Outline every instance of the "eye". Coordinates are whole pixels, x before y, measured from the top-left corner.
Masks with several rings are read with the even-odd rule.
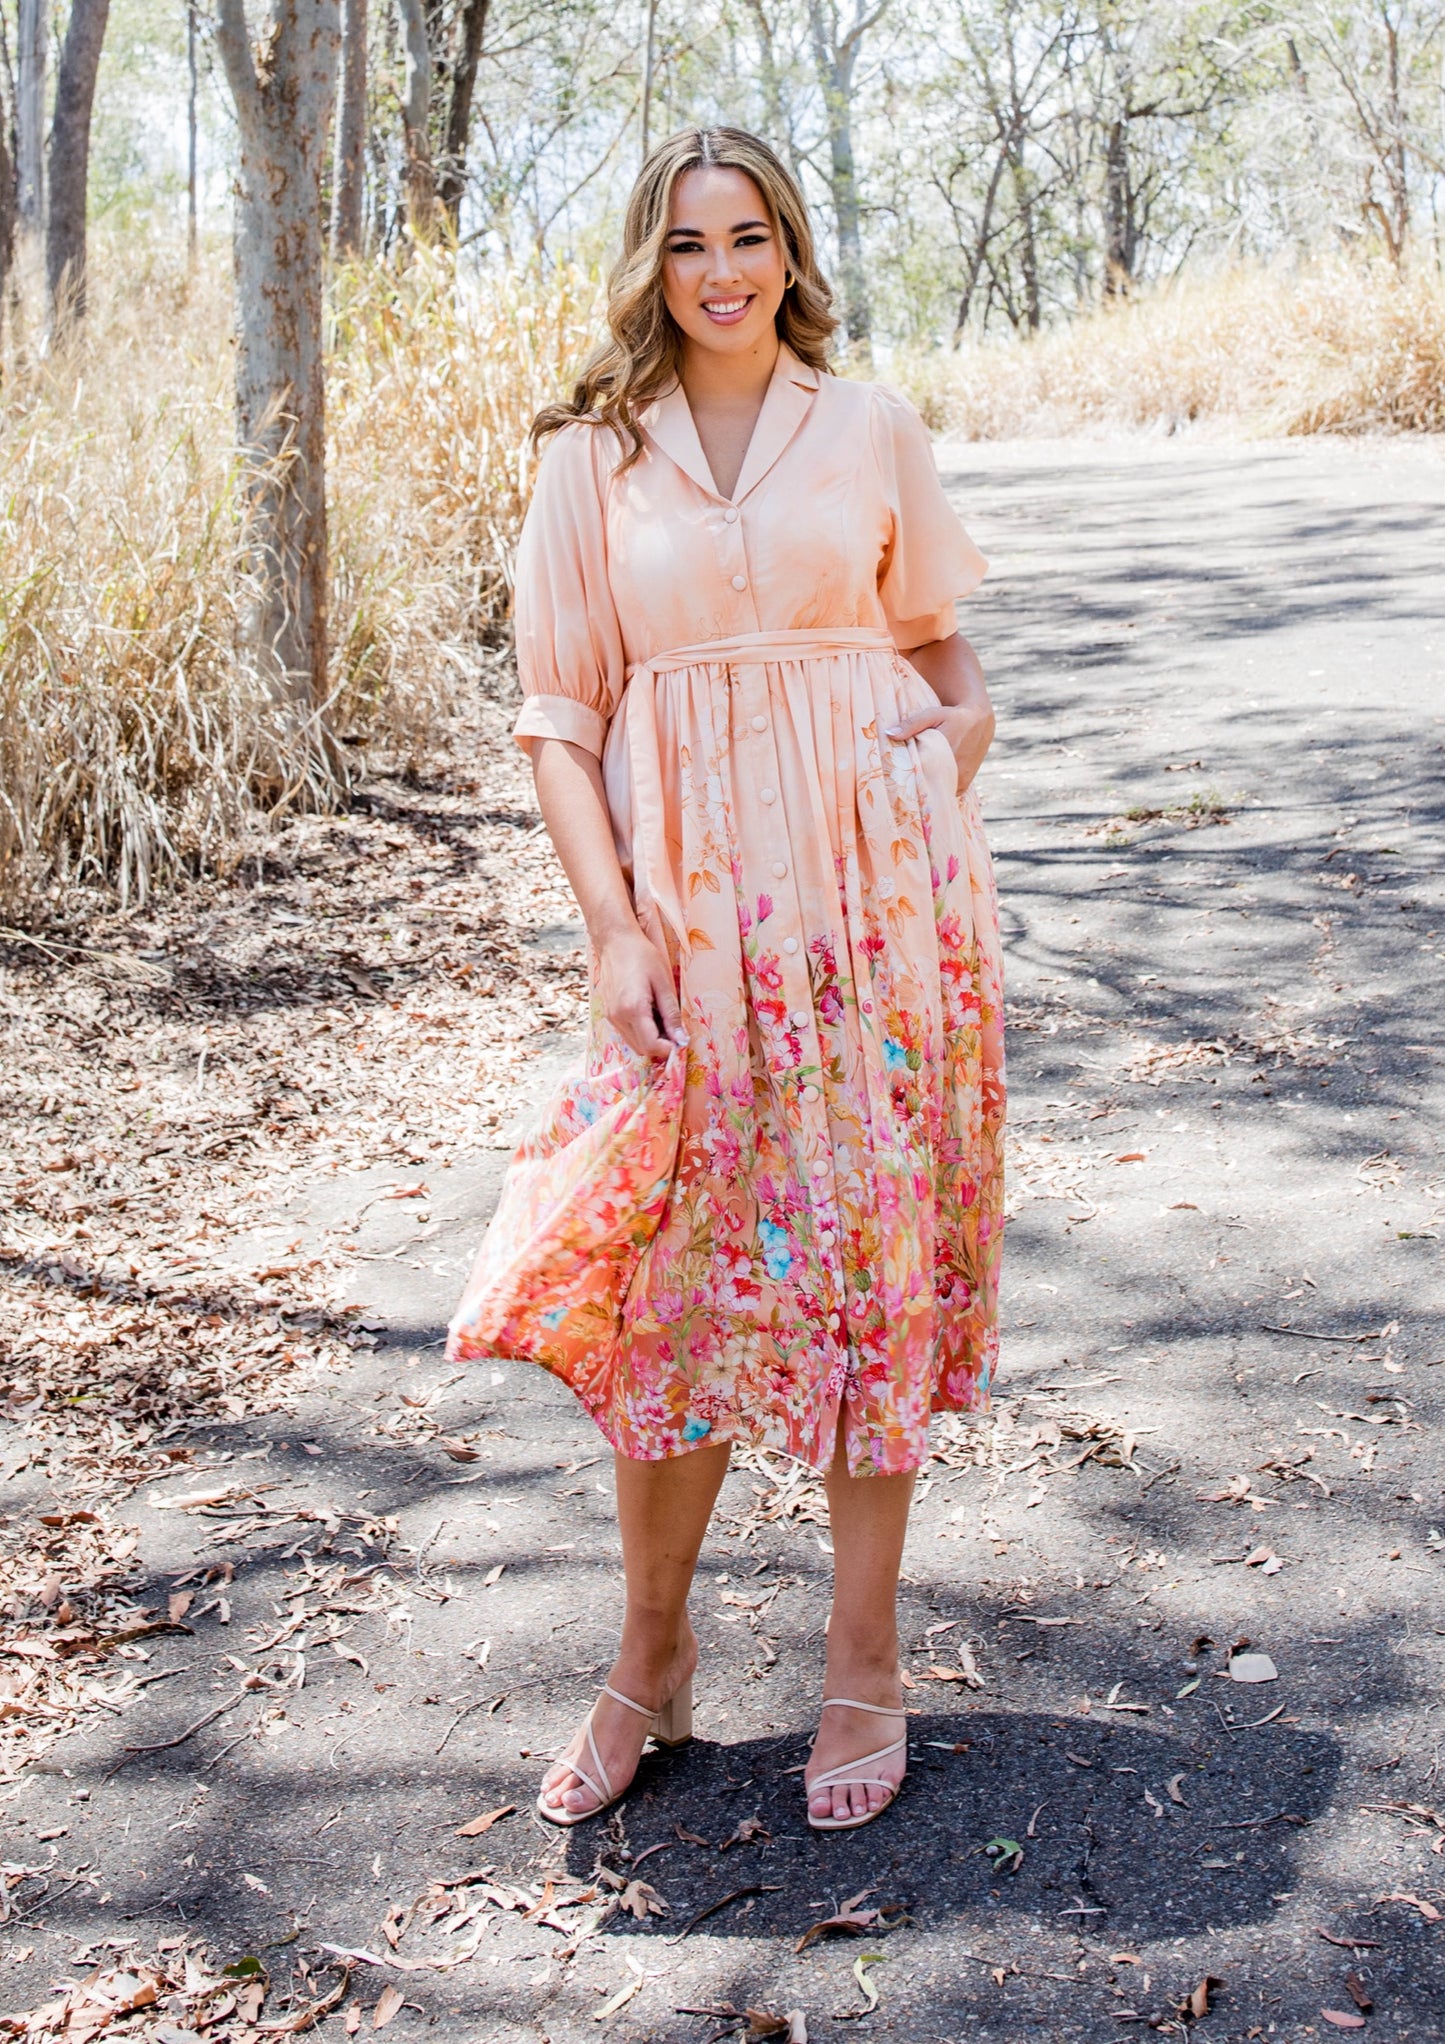
[[[668,253],[674,255],[696,253],[701,251],[702,245],[698,240],[685,240],[669,244]]]
[[[739,247],[747,247],[763,245],[771,238],[764,232],[755,232],[739,237],[735,245]]]

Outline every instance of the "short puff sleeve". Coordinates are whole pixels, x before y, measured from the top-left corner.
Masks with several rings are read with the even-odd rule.
[[[926,426],[909,400],[885,385],[874,386],[870,425],[874,451],[891,520],[891,533],[879,564],[878,587],[888,629],[901,652],[950,636],[957,630],[954,602],[978,587],[988,563],[974,545],[944,495]]]
[[[526,751],[539,738],[559,738],[601,756],[607,729],[625,687],[626,666],[621,632],[607,574],[605,497],[617,442],[609,431],[581,422],[562,428],[544,452],[518,546],[514,586],[515,643],[524,701],[513,735]]]

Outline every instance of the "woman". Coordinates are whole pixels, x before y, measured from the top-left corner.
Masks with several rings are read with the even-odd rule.
[[[995,729],[978,658],[956,630],[954,605],[986,567],[944,500],[922,422],[895,392],[826,373],[832,319],[802,194],[771,149],[738,130],[679,133],[650,154],[631,196],[603,341],[568,403],[542,412],[533,433],[548,443],[518,553],[515,613],[525,703],[515,734],[531,754],[541,812],[586,919],[595,995],[588,1065],[520,1155],[452,1332],[453,1356],[528,1355],[565,1376],[613,1445],[627,1594],[621,1645],[603,1695],[541,1787],[539,1813],[559,1825],[592,1817],[626,1790],[651,1730],[664,1744],[688,1737],[697,1644],[686,1613],[689,1584],[734,1439],[785,1452],[825,1472],[836,1566],[824,1698],[806,1777],[808,1822],[819,1830],[867,1823],[895,1797],[907,1764],[894,1607],[909,1504],[931,1412],[983,1403],[996,1349],[1003,1084],[997,906],[972,783]]]

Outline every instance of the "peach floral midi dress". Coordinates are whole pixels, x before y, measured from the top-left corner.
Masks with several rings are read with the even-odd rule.
[[[956,630],[954,602],[974,589],[986,567],[943,495],[924,426],[891,389],[821,375],[783,348],[731,501],[717,491],[681,388],[644,410],[645,452],[630,468],[612,431],[579,421],[545,451],[516,561],[515,634],[525,697],[517,740],[564,739],[599,756],[619,853],[642,923],[674,962],[689,1048],[650,1068],[626,1049],[595,1003],[585,1067],[563,1087],[519,1152],[449,1337],[453,1357],[527,1356],[564,1377],[616,1449],[648,1461],[736,1439],[827,1467],[841,1420],[850,1471],[906,1472],[926,1459],[929,1413],[985,1404],[995,1360],[1004,1106],[1001,969],[996,891],[975,793],[958,794],[954,754],[939,730],[892,742],[885,727],[935,700],[903,653]]]

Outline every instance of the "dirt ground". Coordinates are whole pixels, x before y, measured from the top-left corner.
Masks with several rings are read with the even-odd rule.
[[[1287,2043],[1351,2029],[1404,2044],[1445,2037],[1445,1649],[1440,1005],[1445,636],[1438,591],[1445,460],[1434,446],[1143,441],[942,448],[940,465],[995,570],[965,619],[997,686],[1001,735],[984,783],[1004,906],[1010,984],[1011,1179],[1002,1388],[989,1421],[939,1425],[911,1533],[902,1598],[913,1764],[897,1809],[857,1835],[810,1835],[798,1781],[817,1704],[829,1547],[819,1487],[796,1469],[738,1458],[693,1600],[704,1655],[693,1746],[648,1760],[618,1815],[559,1835],[528,1814],[543,1759],[568,1735],[607,1666],[621,1602],[607,1458],[570,1397],[539,1372],[445,1367],[440,1334],[497,1186],[511,1129],[571,1052],[579,1020],[579,934],[505,733],[506,676],[491,675],[436,774],[373,781],[349,817],[302,822],[232,877],[157,909],[9,935],[0,951],[0,1300],[3,1914],[0,2001],[14,2034],[240,2040],[304,2030],[521,2044],[887,2033],[901,2044],[1100,2040],[1138,2030]]]

